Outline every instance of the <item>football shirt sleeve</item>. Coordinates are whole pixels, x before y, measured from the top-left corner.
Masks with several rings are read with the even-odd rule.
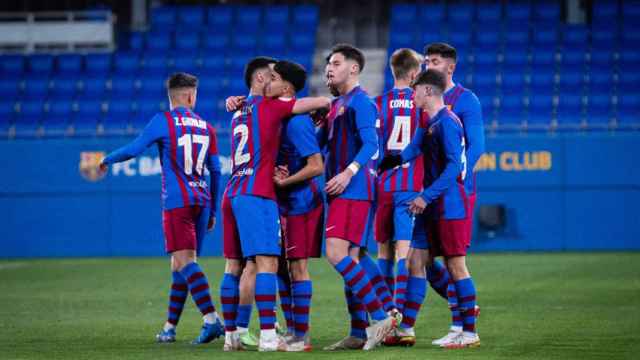
[[[368,162],[379,150],[378,136],[375,125],[377,117],[377,113],[375,105],[365,96],[355,98],[351,105],[354,109],[355,113],[355,120],[358,134],[362,142],[362,146],[353,160],[362,166]]]
[[[288,124],[287,134],[301,157],[305,158],[320,152],[313,124],[309,118],[305,116],[301,117],[297,117],[290,120]]]
[[[144,152],[149,146],[162,138],[164,132],[163,129],[166,128],[166,118],[160,114],[156,114],[149,122],[138,137],[130,143],[108,154],[103,161],[107,165],[128,160],[137,156]]]
[[[464,130],[467,143],[465,144],[467,148],[466,152],[468,164],[468,169],[472,170],[482,154],[485,150],[485,139],[481,105],[476,95],[471,92],[465,92],[458,102],[460,109],[460,116],[464,122]]]

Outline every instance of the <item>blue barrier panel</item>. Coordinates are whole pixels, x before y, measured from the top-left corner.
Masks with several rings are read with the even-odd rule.
[[[506,209],[506,227],[494,232],[484,231],[476,220],[472,250],[477,251],[580,250],[640,250],[640,213],[636,204],[640,203],[640,170],[637,162],[639,134],[584,134],[555,136],[539,135],[503,135],[487,138],[487,152],[477,166],[478,194],[476,213],[480,205],[503,204]],[[2,257],[89,256],[157,256],[165,254],[161,225],[160,166],[156,149],[151,149],[137,159],[112,166],[103,179],[92,170],[102,155],[128,142],[130,138],[101,139],[12,140],[0,142],[0,149],[3,154],[0,188],[0,214],[3,218]],[[206,239],[203,255],[221,255],[221,218],[217,227]],[[229,142],[227,136],[219,136],[219,148],[222,152],[223,182],[229,178]],[[370,249],[375,252],[375,243],[371,242]]]

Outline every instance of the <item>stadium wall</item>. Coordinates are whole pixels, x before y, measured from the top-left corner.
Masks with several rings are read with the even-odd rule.
[[[602,250],[640,250],[640,210],[640,169],[637,162],[639,134],[572,134],[568,135],[501,135],[487,139],[487,152],[478,165],[478,205],[503,205],[506,209],[506,227],[490,233],[475,225],[473,249],[477,251],[525,251]],[[92,170],[103,153],[110,151],[130,140],[126,138],[100,139],[17,140],[0,142],[0,150],[4,154],[0,187],[0,215],[2,219],[2,257],[147,256],[164,255],[160,205],[160,167],[156,149],[151,149],[140,158],[112,167],[105,178],[101,178]],[[221,222],[218,218],[218,227],[206,239],[203,255],[221,255]],[[223,152],[223,181],[227,179],[229,171],[228,140],[222,136],[219,147]]]

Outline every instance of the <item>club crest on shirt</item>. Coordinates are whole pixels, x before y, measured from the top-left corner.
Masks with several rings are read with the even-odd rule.
[[[452,106],[453,105],[449,104],[447,105],[446,106],[449,111],[452,111]]]
[[[102,160],[105,156],[105,152],[101,151],[84,151],[80,153],[79,171],[82,177],[87,180],[93,182],[99,181],[104,178],[106,174],[99,171],[99,166]]]
[[[345,110],[344,106],[341,106],[338,111],[338,116],[340,116],[344,114]]]

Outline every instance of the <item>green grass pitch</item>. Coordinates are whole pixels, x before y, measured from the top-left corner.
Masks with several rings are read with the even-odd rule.
[[[178,341],[173,344],[155,344],[154,336],[164,322],[170,274],[168,259],[80,259],[0,261],[0,359],[181,359],[246,358],[410,359],[640,359],[640,253],[582,253],[560,254],[533,253],[529,254],[473,254],[468,262],[476,283],[479,304],[482,310],[477,326],[483,345],[476,349],[444,350],[430,346],[430,341],[446,332],[450,316],[445,303],[431,288],[417,324],[418,343],[412,348],[379,348],[372,352],[357,351],[334,353],[320,351],[322,347],[347,334],[347,317],[340,278],[323,258],[312,262],[311,269],[314,282],[314,293],[311,318],[311,332],[315,350],[309,354],[259,353],[252,351],[228,354],[222,352],[222,339],[197,347],[189,344],[199,330],[201,319],[190,298],[178,329]],[[214,299],[219,305],[218,288],[223,269],[223,260],[219,258],[202,258],[201,263],[210,280]],[[251,326],[255,330],[258,323],[254,313]]]

